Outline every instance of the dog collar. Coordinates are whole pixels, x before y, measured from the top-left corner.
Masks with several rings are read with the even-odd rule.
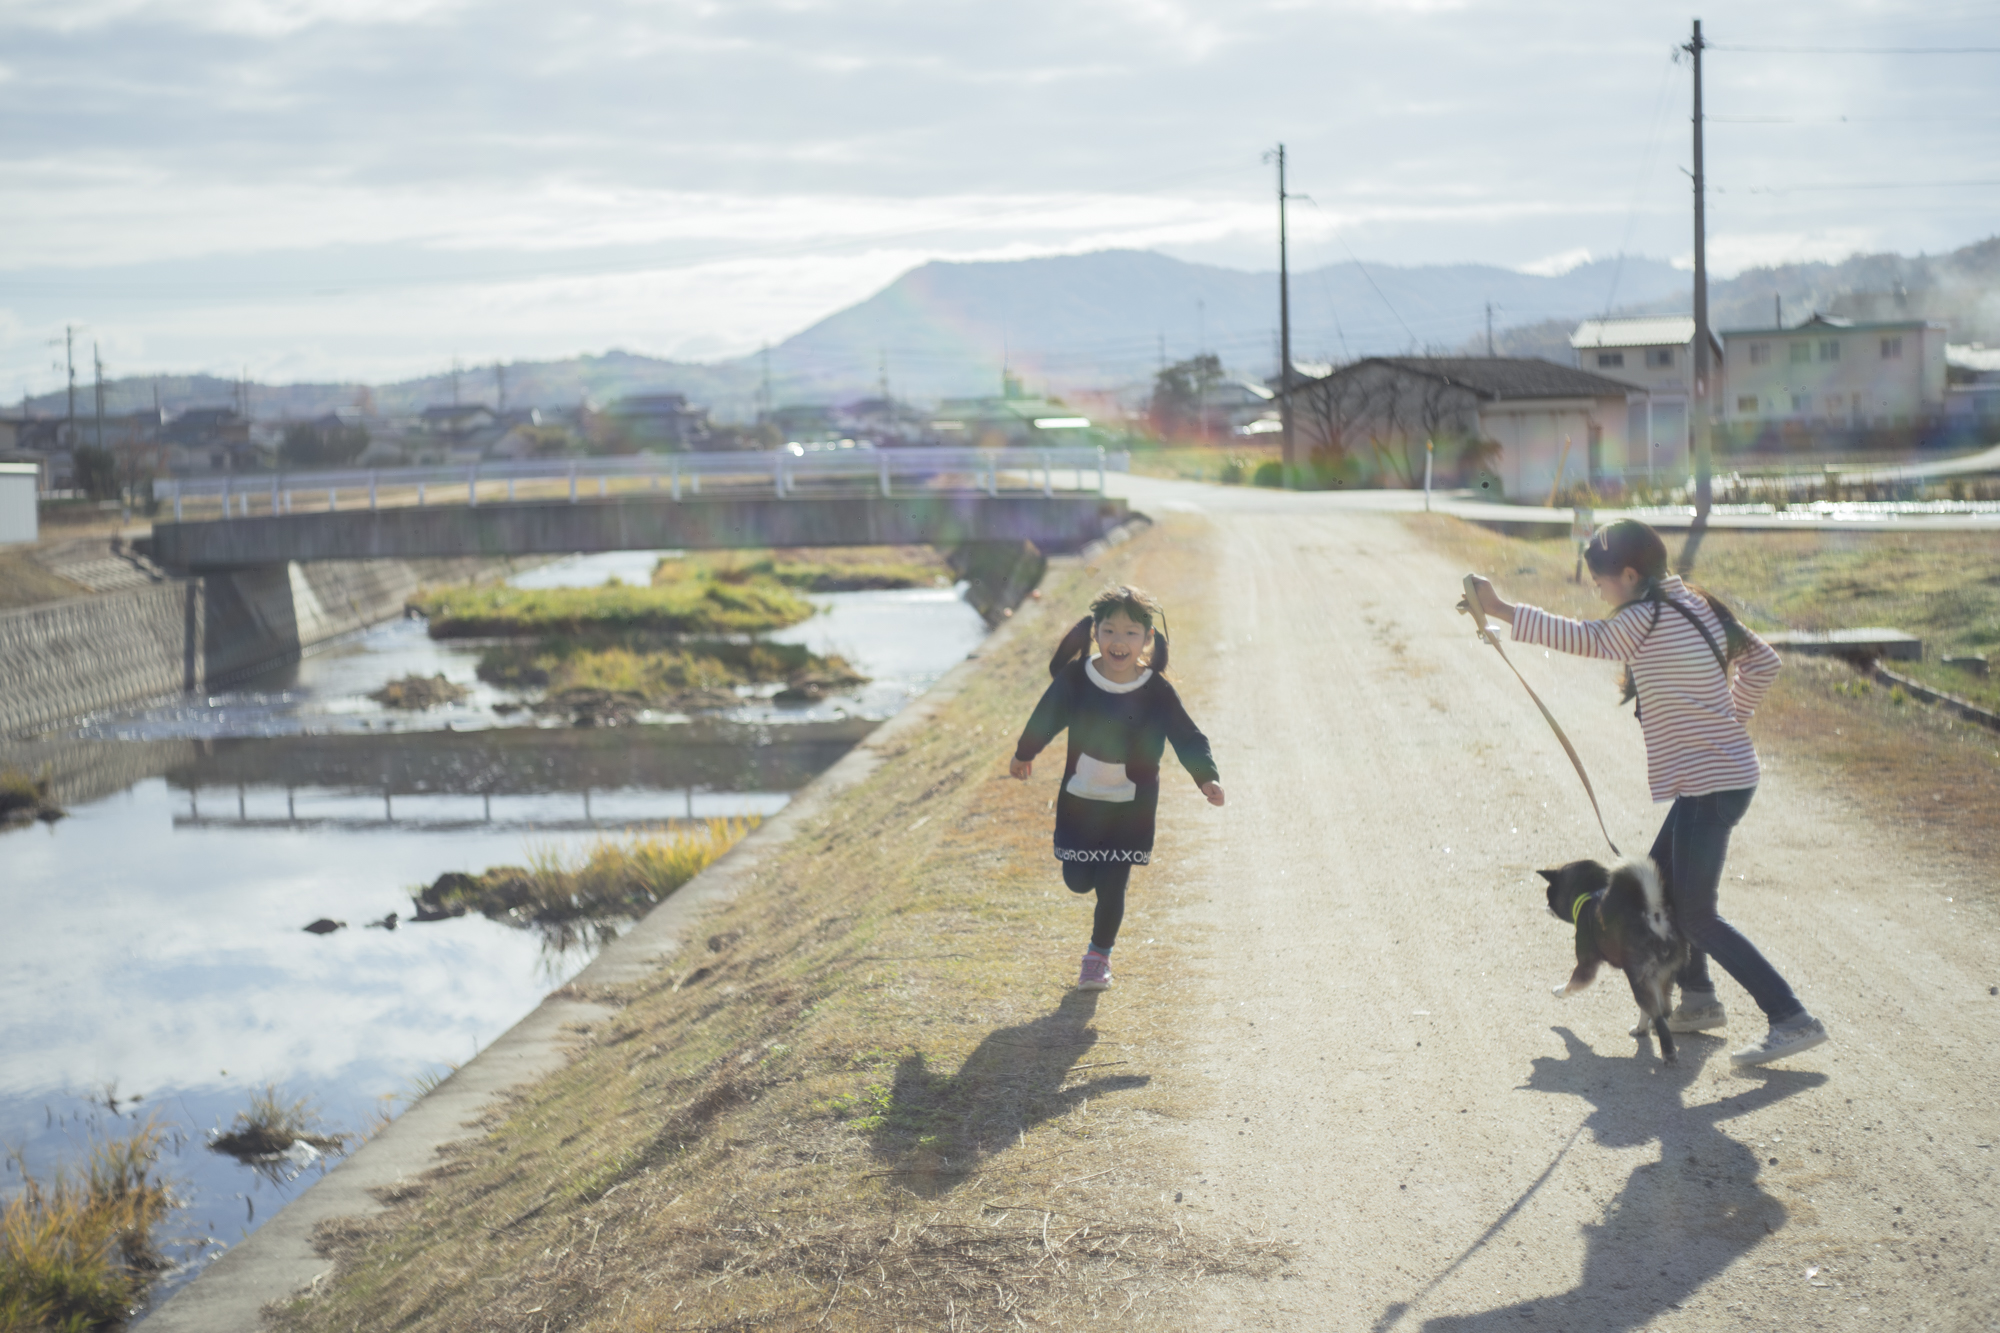
[[[1580,925],[1580,915],[1583,905],[1590,900],[1591,895],[1580,895],[1573,901],[1572,912],[1572,925]]]

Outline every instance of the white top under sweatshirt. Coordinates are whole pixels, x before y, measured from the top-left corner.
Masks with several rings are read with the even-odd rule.
[[[1128,775],[1125,764],[1100,761],[1087,753],[1080,753],[1077,758],[1077,767],[1064,786],[1070,794],[1088,799],[1122,803],[1136,800],[1137,787]],[[1120,683],[1112,681],[1101,673],[1094,656],[1085,662],[1085,674],[1091,685],[1110,694],[1121,695],[1136,691],[1152,677],[1151,668],[1143,669],[1132,681]]]
[[[1761,777],[1760,764],[1744,725],[1776,677],[1781,660],[1770,646],[1745,628],[1749,643],[1726,677],[1705,637],[1679,611],[1644,601],[1629,603],[1604,620],[1582,622],[1527,605],[1517,605],[1512,632],[1513,641],[1543,646],[1571,654],[1625,662],[1631,666],[1648,757],[1649,788],[1654,802],[1755,786]],[[1723,627],[1704,599],[1671,574],[1660,580],[1660,593],[1696,616],[1722,652],[1728,652]]]

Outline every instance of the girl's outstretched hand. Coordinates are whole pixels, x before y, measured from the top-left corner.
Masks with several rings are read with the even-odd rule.
[[[1010,759],[1009,773],[1012,778],[1022,780],[1028,779],[1032,772],[1032,761],[1022,760],[1018,758]]]
[[[1200,790],[1211,805],[1218,807],[1224,806],[1225,798],[1223,789],[1219,783],[1211,781],[1200,785]]]
[[[1483,577],[1474,576],[1472,580],[1473,590],[1477,595],[1481,607],[1487,615],[1511,624],[1514,620],[1515,606],[1501,598],[1492,583]]]

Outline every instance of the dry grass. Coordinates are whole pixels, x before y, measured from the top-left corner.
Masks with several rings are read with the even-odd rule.
[[[1134,474],[1172,479],[1248,485],[1260,465],[1280,461],[1282,451],[1279,445],[1256,443],[1246,440],[1233,440],[1212,446],[1158,446],[1134,445],[1131,450],[1131,470]]]
[[[229,1130],[216,1132],[207,1143],[209,1150],[232,1157],[273,1181],[286,1180],[330,1154],[342,1153],[355,1136],[331,1131],[322,1123],[316,1103],[308,1096],[287,1100],[272,1083],[253,1093],[247,1109],[237,1113]]]
[[[949,586],[954,577],[939,551],[927,546],[800,548],[754,551],[702,553],[660,560],[652,578],[656,586],[701,578],[734,584],[766,579],[802,591],[822,593],[867,590]]]
[[[62,818],[65,813],[51,798],[52,771],[46,764],[37,775],[32,776],[12,766],[0,767],[0,827],[39,819],[49,822]]]
[[[639,589],[615,584],[597,588],[524,589],[501,585],[426,590],[411,602],[430,622],[429,632],[433,638],[581,635],[754,633],[798,623],[812,614],[811,604],[792,590],[768,581],[731,584],[708,580],[693,580]]]
[[[1880,688],[1838,661],[1791,655],[1752,727],[1767,768],[1794,771],[1847,794],[1854,804],[1911,831],[1935,831],[1937,853],[1985,868],[2000,854],[2000,832],[1991,815],[2000,805],[2000,735]],[[1702,546],[1696,581],[1733,605],[1758,629],[1876,624],[1965,635],[1992,627],[2000,556],[1991,539],[1968,534],[1840,534],[1738,533],[1711,533]],[[1505,594],[1574,616],[1599,617],[1607,611],[1588,583],[1573,583],[1574,548],[1566,539],[1532,540],[1504,537],[1455,519],[1431,514],[1407,520],[1433,544],[1471,570],[1489,573]],[[1939,609],[1952,606],[1974,608],[1961,618]],[[1926,661],[1931,675],[1945,671]]]
[[[391,681],[367,696],[387,707],[405,710],[418,711],[462,701],[469,692],[466,688],[450,681],[440,673],[429,677],[413,674]]]
[[[761,642],[685,642],[670,646],[634,642],[610,645],[595,641],[559,638],[528,644],[508,644],[486,649],[476,670],[483,681],[513,689],[544,688],[554,693],[584,688],[632,694],[656,706],[675,706],[691,694],[733,690],[736,685],[792,680],[802,676],[837,676],[857,684],[861,680],[841,658],[818,656],[802,646]],[[739,702],[732,693],[725,701],[730,707]]]
[[[36,1179],[16,1157],[23,1185],[0,1209],[0,1333],[73,1333],[122,1327],[128,1312],[143,1304],[152,1281],[168,1266],[153,1243],[153,1229],[175,1205],[167,1186],[154,1172],[166,1131],[151,1119],[124,1137],[95,1138],[89,1145],[87,1164],[81,1173],[61,1172],[46,1180]]]
[[[755,815],[745,818],[715,818],[687,828],[654,830],[622,838],[601,838],[578,854],[554,845],[531,846],[526,867],[506,866],[491,868],[478,875],[448,873],[424,889],[412,891],[416,920],[431,920],[477,912],[493,920],[542,933],[546,947],[559,953],[585,942],[604,943],[615,936],[618,926],[643,914],[718,859],[761,822]]]
[[[621,1006],[564,1070],[527,1089],[386,1216],[329,1231],[338,1276],[276,1314],[281,1329],[716,1329],[749,1328],[986,1329],[1060,1325],[1117,1313],[1154,1328],[1177,1324],[1187,1285],[1215,1272],[1275,1268],[1277,1248],[1205,1232],[1174,1204],[1178,1168],[1159,1160],[1149,1129],[1184,1112],[1177,991],[1193,964],[1185,946],[1164,939],[1127,964],[1125,987],[1102,996],[1069,989],[1089,915],[1061,886],[1048,850],[1048,790],[1005,778],[1013,737],[1046,680],[1046,651],[1099,576],[1146,579],[1171,596],[1182,554],[1159,528],[1106,558],[1101,572],[1061,568],[984,654],[975,686],[945,701],[870,778],[834,799],[761,861],[734,901],[703,921],[703,937],[648,982],[599,998]],[[1163,819],[1162,853],[1171,856],[1174,814]]]

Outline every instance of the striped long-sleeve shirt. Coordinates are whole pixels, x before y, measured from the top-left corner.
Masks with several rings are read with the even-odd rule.
[[[1726,678],[1706,640],[1687,618],[1676,611],[1641,600],[1627,605],[1605,620],[1578,621],[1527,605],[1516,606],[1512,639],[1572,654],[1625,662],[1632,670],[1647,753],[1651,798],[1656,802],[1754,786],[1762,773],[1745,725],[1775,678],[1781,662],[1775,650],[1751,632],[1747,649],[1730,663],[1734,671]],[[1704,600],[1670,574],[1659,583],[1662,594],[1697,617],[1720,649],[1727,652],[1723,626]]]

